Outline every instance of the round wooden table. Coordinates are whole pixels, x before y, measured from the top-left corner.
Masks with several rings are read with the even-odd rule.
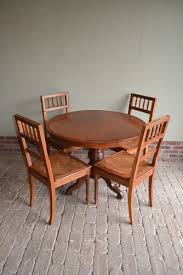
[[[108,148],[112,148],[119,147],[121,141],[127,141],[132,138],[139,136],[144,122],[140,119],[136,117],[126,114],[118,112],[99,110],[86,110],[82,111],[71,112],[66,114],[59,115],[51,119],[47,123],[47,129],[50,135],[68,145],[83,147],[88,149],[89,164],[92,165],[101,160],[104,156],[103,150]],[[109,181],[105,179],[106,182],[109,188],[113,190],[117,194],[117,198],[122,198],[120,189]],[[68,189],[67,193],[71,194],[73,190],[80,187],[81,182],[75,184]]]

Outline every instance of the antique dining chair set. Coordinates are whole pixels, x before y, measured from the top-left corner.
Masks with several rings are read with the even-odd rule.
[[[169,120],[169,116],[165,116],[157,120],[153,121],[153,116],[157,99],[137,94],[131,94],[128,113],[130,116],[133,110],[142,112],[149,115],[149,122],[143,126],[140,137],[131,139],[129,142],[122,142],[118,148],[112,148],[117,152],[95,164],[93,167],[70,155],[72,152],[79,149],[79,147],[68,146],[48,134],[46,127],[49,112],[64,110],[69,113],[69,97],[67,92],[45,96],[41,96],[41,102],[44,125],[44,131],[41,124],[16,114],[15,118],[18,136],[27,167],[30,189],[30,204],[32,208],[35,198],[35,178],[46,184],[50,192],[50,218],[49,223],[53,225],[55,214],[56,196],[55,192],[56,188],[60,187],[72,181],[85,179],[86,183],[86,202],[88,205],[89,199],[89,181],[92,168],[92,174],[94,178],[94,200],[97,207],[98,200],[98,179],[101,177],[112,180],[128,188],[128,199],[130,222],[134,222],[133,206],[134,202],[134,192],[137,186],[149,177],[149,194],[150,206],[153,207],[153,182],[155,169],[160,149],[166,130]],[[56,148],[57,150],[50,154],[50,147]],[[32,143],[36,145],[37,151],[32,147]]]

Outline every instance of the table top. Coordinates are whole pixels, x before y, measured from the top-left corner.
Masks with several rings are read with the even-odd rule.
[[[101,110],[83,110],[60,115],[54,117],[47,122],[47,129],[50,134],[56,138],[66,142],[71,145],[89,148],[111,148],[118,147],[121,141],[128,140],[134,137],[138,137],[142,129],[144,122],[140,119],[131,115],[126,114],[118,112]]]

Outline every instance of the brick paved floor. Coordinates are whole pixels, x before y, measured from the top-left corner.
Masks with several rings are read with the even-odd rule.
[[[158,167],[155,182],[155,206],[151,209],[148,205],[147,185],[140,185],[135,195],[135,223],[132,227],[129,223],[127,197],[126,189],[122,187],[124,198],[118,201],[114,195],[106,186],[101,179],[100,183],[99,205],[97,210],[93,204],[93,184],[91,180],[90,193],[90,206],[86,207],[84,203],[85,191],[85,185],[71,196],[64,195],[65,189],[57,189],[57,201],[56,222],[52,227],[47,224],[49,217],[49,198],[47,188],[37,182],[37,196],[34,207],[31,209],[28,204],[29,200],[29,192],[24,165],[20,155],[0,155],[0,274],[47,274],[51,275],[58,274],[78,274],[82,275],[93,274],[112,274],[183,274],[183,164],[161,162]]]

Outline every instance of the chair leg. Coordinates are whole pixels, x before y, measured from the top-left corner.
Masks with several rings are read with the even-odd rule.
[[[149,195],[150,207],[153,207],[154,197],[154,190],[153,186],[154,180],[154,175],[151,175],[149,178]]]
[[[47,150],[49,156],[50,154],[50,147],[51,147],[49,143],[47,143]]]
[[[128,195],[128,199],[129,215],[131,224],[135,223],[134,222],[134,192],[133,188],[129,188]]]
[[[88,206],[89,202],[89,182],[90,178],[89,175],[87,175],[86,180],[86,203]]]
[[[29,178],[30,190],[30,206],[32,207],[34,203],[35,199],[35,180],[33,176],[29,174]]]
[[[96,208],[98,205],[98,177],[99,179],[98,175],[95,175],[94,180],[94,203],[96,204]]]
[[[55,213],[56,204],[56,200],[55,189],[54,188],[50,188],[50,222],[49,220],[50,225],[54,223]]]

